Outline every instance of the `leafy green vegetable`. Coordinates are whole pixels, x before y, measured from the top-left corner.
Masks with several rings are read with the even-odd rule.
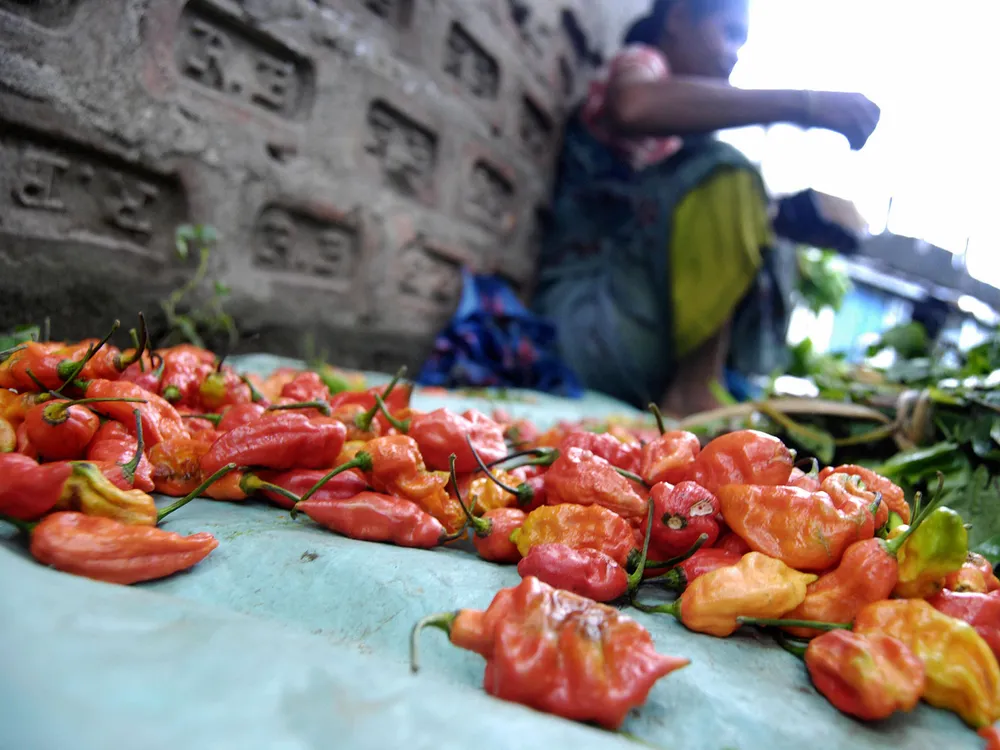
[[[816,314],[828,307],[839,310],[846,295],[851,290],[851,282],[845,271],[838,267],[837,256],[834,252],[812,248],[801,248],[798,253],[799,278],[798,295],[805,306]]]

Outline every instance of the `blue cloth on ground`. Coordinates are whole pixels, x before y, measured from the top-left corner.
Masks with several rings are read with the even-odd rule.
[[[554,325],[526,309],[505,280],[498,276],[476,276],[464,270],[462,296],[454,316],[437,338],[433,350],[417,378],[420,384],[451,388],[466,387],[525,388],[573,398],[582,397],[583,390],[578,379],[556,353],[556,331]]]

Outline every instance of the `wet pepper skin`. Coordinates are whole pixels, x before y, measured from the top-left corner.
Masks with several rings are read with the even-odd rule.
[[[939,612],[922,599],[880,601],[867,606],[859,614],[854,623],[854,632],[861,634],[877,632],[887,634],[904,642],[923,662],[927,678],[923,699],[934,706],[953,711],[974,728],[985,727],[1000,718],[1000,668],[989,646],[969,624]]]
[[[928,603],[940,612],[965,622],[972,626],[988,645],[996,657],[1000,660],[1000,590],[989,594],[970,592],[957,592],[944,590],[927,599]]]
[[[635,519],[645,519],[648,507],[646,499],[639,494],[629,480],[621,476],[610,463],[588,451],[578,448],[569,448],[557,458],[545,475],[546,501],[549,505],[570,504],[602,506],[626,518]]]
[[[698,437],[689,432],[679,431],[671,431],[663,434],[642,448],[640,468],[638,472],[647,483],[652,486],[661,482],[676,484],[689,479],[701,449]]]
[[[295,510],[305,514],[318,524],[350,538],[375,542],[387,542],[406,547],[431,548],[441,544],[447,533],[439,521],[419,508],[415,503],[398,497],[365,491],[347,499],[325,498],[312,497],[295,505]]]
[[[575,549],[586,548],[601,551],[616,561],[619,565],[626,566],[635,549],[635,536],[629,523],[620,516],[599,505],[586,506],[569,504],[540,507],[530,513],[519,528],[510,537],[516,544],[522,556],[527,556],[534,545],[549,543],[560,543]]]
[[[411,500],[426,512],[438,519],[451,534],[466,524],[466,517],[461,505],[447,490],[450,474],[440,471],[428,471],[416,441],[408,435],[390,435],[371,440],[363,450],[371,457],[372,467],[369,473],[371,482],[376,491],[398,496]]]
[[[599,602],[610,602],[625,595],[628,588],[628,577],[624,569],[614,560],[602,552],[586,548],[574,549],[562,544],[543,544],[534,546],[518,564],[518,573],[524,578],[532,576],[553,587],[580,595]]]
[[[109,518],[96,517],[74,512],[58,512],[46,516],[32,532],[30,550],[36,560],[64,572],[112,583],[129,584],[162,578],[194,566],[210,554],[218,545],[218,541],[207,531],[186,536],[151,526],[127,525]]]
[[[904,523],[909,523],[911,519],[911,512],[910,507],[905,498],[904,490],[890,480],[867,468],[855,465],[843,465],[835,467],[827,467],[820,472],[819,478],[821,482],[833,473],[842,473],[858,477],[862,480],[867,490],[881,494],[883,503],[887,508],[901,516]]]
[[[705,446],[698,455],[694,465],[693,480],[716,495],[721,486],[731,484],[764,485],[774,486],[787,484],[794,467],[794,456],[780,439],[751,429],[726,434],[714,439]]]
[[[643,704],[656,680],[688,664],[689,660],[657,654],[650,634],[636,622],[615,609],[549,586],[530,576],[515,587],[499,591],[486,611],[460,610],[450,630],[452,644],[476,652],[487,660],[483,686],[487,694],[572,720],[593,722],[610,729],[618,728],[631,710]]]
[[[863,635],[843,630],[834,630],[823,634],[811,641],[805,652],[805,662],[814,685],[837,709],[849,715],[868,721],[884,719],[899,711],[908,712],[916,706],[924,690],[926,678],[923,663],[902,641],[881,633]]]
[[[565,436],[558,447],[559,453],[565,453],[571,448],[577,448],[588,451],[602,458],[614,466],[634,473],[638,472],[641,459],[641,447],[636,443],[624,443],[608,433],[596,433],[580,431],[575,431]]]
[[[723,485],[718,492],[723,516],[728,526],[755,550],[781,560],[794,569],[809,571],[825,571],[838,563],[848,545],[860,539],[873,537],[874,531],[874,517],[862,503],[850,501],[838,508],[826,492],[813,492],[790,486]]]

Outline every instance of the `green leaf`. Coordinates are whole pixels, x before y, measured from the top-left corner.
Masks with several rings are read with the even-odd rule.
[[[213,285],[214,292],[216,296],[223,297],[229,295],[231,290],[227,285],[220,281],[215,281]]]
[[[921,448],[900,452],[884,463],[878,468],[878,472],[890,478],[930,472],[952,468],[952,463],[959,447],[956,443],[942,442],[926,448]]]
[[[964,520],[972,526],[969,532],[969,546],[973,549],[995,537],[1000,536],[1000,494],[996,483],[985,466],[979,465],[964,484],[948,493],[945,501],[947,505],[961,514]]]

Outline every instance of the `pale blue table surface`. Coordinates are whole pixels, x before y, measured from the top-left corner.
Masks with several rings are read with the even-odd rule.
[[[516,569],[488,564],[463,549],[413,550],[347,540],[265,504],[195,501],[171,517],[164,527],[183,533],[211,531],[221,546],[192,572],[134,587],[107,585],[55,572],[31,562],[21,541],[6,529],[0,533],[0,750],[115,750],[274,749],[481,750],[572,747],[578,750],[642,747],[629,740],[487,697],[482,691],[483,659],[450,646],[438,630],[424,634],[422,672],[416,677],[408,672],[408,636],[414,621],[431,612],[487,605],[497,589],[518,583]],[[670,618],[631,611],[652,633],[660,652],[690,657],[692,665],[661,680],[623,729],[664,750],[768,750],[902,748],[913,750],[973,750],[983,743],[954,716],[923,705],[911,714],[867,726],[839,714],[812,688],[801,662],[752,632],[724,640],[690,633]],[[630,412],[629,408],[600,397],[573,402],[541,396],[533,403],[502,402],[509,412],[537,417],[543,425],[560,417]],[[455,397],[432,399],[417,395],[414,406],[489,407],[487,402]],[[279,363],[274,358],[254,356],[233,363],[242,369],[264,372]]]

